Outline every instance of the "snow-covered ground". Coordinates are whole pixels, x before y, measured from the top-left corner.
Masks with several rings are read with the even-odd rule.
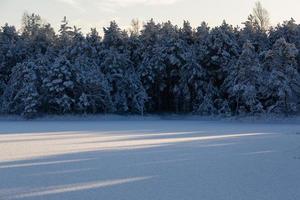
[[[300,123],[279,122],[257,123],[214,121],[206,121],[194,119],[170,120],[164,119],[126,120],[65,120],[16,121],[4,120],[0,121],[0,200],[7,200],[11,199],[76,200],[197,200],[201,199],[208,200],[300,200]]]

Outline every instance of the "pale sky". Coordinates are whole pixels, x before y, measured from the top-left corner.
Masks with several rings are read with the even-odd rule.
[[[125,28],[129,26],[130,22],[133,18],[137,18],[142,21],[147,21],[152,18],[157,22],[171,20],[173,24],[182,25],[183,20],[189,20],[194,27],[199,25],[202,21],[206,21],[211,26],[218,26],[225,19],[228,23],[241,26],[241,22],[245,21],[251,12],[256,0],[0,0],[0,26],[7,22],[12,25],[19,27],[22,15],[26,11],[30,13],[33,12],[40,15],[57,30],[62,19],[66,16],[72,25],[78,26],[82,28],[83,32],[87,32],[91,27],[95,27],[101,31],[103,26],[107,26],[111,20],[116,20],[120,27]],[[273,25],[293,17],[298,22],[300,22],[300,0],[261,0],[262,4],[270,12],[271,21]]]

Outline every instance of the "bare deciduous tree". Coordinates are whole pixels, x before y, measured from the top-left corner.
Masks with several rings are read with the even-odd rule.
[[[268,30],[270,23],[270,19],[268,11],[264,8],[263,7],[260,1],[257,1],[253,10],[253,15],[257,24],[259,25],[262,30]]]
[[[142,25],[141,21],[138,19],[134,19],[131,21],[131,25],[130,30],[129,29],[131,35],[136,35],[136,36],[140,34],[140,30]]]

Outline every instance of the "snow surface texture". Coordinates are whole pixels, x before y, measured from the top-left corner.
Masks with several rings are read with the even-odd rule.
[[[159,120],[155,119],[137,120],[115,120],[91,120],[87,121],[73,120],[65,121],[45,120],[28,122],[24,121],[0,121],[0,200],[19,199],[44,199],[100,200],[194,200],[198,199],[211,200],[251,200],[255,199],[264,200],[300,200],[300,123],[274,123],[268,122],[262,123],[186,120]]]

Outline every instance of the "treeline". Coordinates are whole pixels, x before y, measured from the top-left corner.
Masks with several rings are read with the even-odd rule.
[[[104,28],[104,37],[100,37],[96,29],[92,29],[87,35],[83,35],[78,28],[69,26],[65,17],[57,34],[49,24],[45,24],[38,15],[32,14],[24,17],[22,31],[17,32],[14,26],[4,25],[0,31],[0,101],[2,114],[16,114],[31,118],[44,114],[89,113],[112,113],[125,114],[136,113],[140,114],[168,112],[177,113],[193,113],[201,115],[252,115],[264,113],[289,114],[296,114],[300,108],[300,52],[300,26],[292,19],[267,30],[261,27],[251,15],[242,28],[234,27],[224,22],[220,26],[211,28],[204,22],[195,29],[190,26],[189,22],[185,21],[181,29],[170,22],[162,23],[155,23],[152,19],[143,25],[141,32],[137,27],[130,32],[121,30],[115,22],[111,22],[109,27]]]

